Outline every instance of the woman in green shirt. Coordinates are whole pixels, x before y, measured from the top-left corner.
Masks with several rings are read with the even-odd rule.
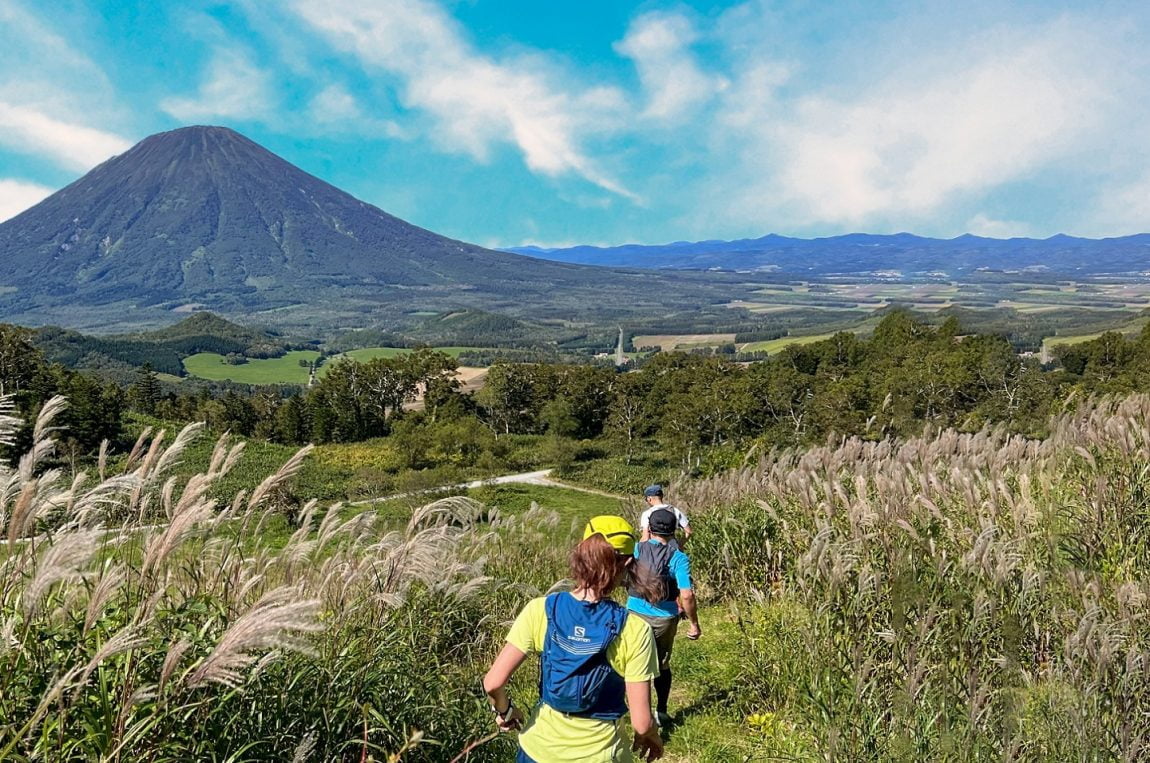
[[[650,681],[659,674],[654,639],[648,624],[609,598],[625,579],[633,557],[636,534],[630,524],[619,516],[593,517],[569,560],[575,589],[531,600],[518,615],[507,637],[507,642],[483,680],[501,731],[520,730],[519,763],[626,763],[634,760],[632,748],[645,760],[652,761],[662,756],[663,745],[650,710]],[[532,652],[541,654],[542,698],[526,719],[512,702],[505,688],[511,676]],[[629,711],[634,743],[628,744],[621,719]]]

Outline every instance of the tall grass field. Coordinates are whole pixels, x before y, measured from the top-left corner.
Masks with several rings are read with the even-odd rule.
[[[635,514],[638,503],[505,487],[417,506],[400,522],[357,507],[283,501],[311,454],[305,447],[255,486],[219,500],[212,491],[244,462],[244,446],[220,439],[202,471],[189,477],[180,465],[203,432],[195,424],[178,433],[145,431],[129,454],[104,454],[87,475],[53,468],[54,422],[67,403],[57,397],[44,406],[26,454],[0,473],[0,760],[451,761],[476,741],[467,761],[506,761],[515,754],[513,737],[488,738],[494,726],[476,685],[518,609],[564,574],[566,553],[587,515],[611,509]],[[1150,396],[1088,401],[1052,421],[1047,440],[1026,439],[996,431],[935,431],[911,440],[836,440],[810,450],[773,452],[742,468],[678,485],[672,500],[689,511],[696,531],[688,544],[703,610],[704,638],[676,648],[669,761],[797,760],[1044,760],[1139,761],[1150,754]],[[519,705],[533,702],[535,677],[528,668],[510,688]],[[10,440],[17,424],[8,411],[0,420],[0,433]]]

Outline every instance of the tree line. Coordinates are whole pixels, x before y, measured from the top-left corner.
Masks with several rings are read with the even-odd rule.
[[[746,363],[722,354],[659,353],[637,370],[625,372],[606,365],[498,361],[489,368],[485,386],[474,394],[463,394],[455,376],[456,360],[429,348],[364,363],[340,360],[310,388],[204,388],[182,395],[178,385],[164,386],[146,366],[126,390],[45,361],[20,328],[0,328],[0,394],[13,393],[24,416],[54,393],[70,397],[69,435],[77,452],[94,452],[102,439],[117,439],[126,410],[175,422],[206,421],[212,429],[289,444],[357,441],[390,436],[421,443],[436,442],[439,450],[479,453],[506,435],[545,435],[556,440],[594,443],[597,451],[628,459],[651,447],[686,462],[705,448],[758,441],[770,447],[820,442],[830,435],[875,438],[916,434],[925,427],[972,429],[997,424],[1026,435],[1040,436],[1049,414],[1091,394],[1125,392],[1150,389],[1150,327],[1131,338],[1112,331],[1087,342],[1061,348],[1053,362],[1017,352],[1003,336],[966,334],[953,316],[936,327],[905,311],[886,315],[869,338],[843,331],[822,342],[792,346],[764,360]]]

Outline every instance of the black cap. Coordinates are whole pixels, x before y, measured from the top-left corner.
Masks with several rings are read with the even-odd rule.
[[[648,525],[651,533],[659,535],[674,535],[678,527],[678,522],[674,513],[667,509],[658,509],[650,515]]]

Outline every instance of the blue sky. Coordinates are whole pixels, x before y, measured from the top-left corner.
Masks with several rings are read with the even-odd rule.
[[[191,124],[227,124],[336,186],[416,224],[485,245],[657,242],[686,239],[908,231],[926,235],[1120,235],[1150,230],[1150,6],[1141,2],[884,2],[880,0],[703,2],[628,2],[621,0],[235,0],[231,2],[0,0],[0,219],[7,218],[151,133]]]

